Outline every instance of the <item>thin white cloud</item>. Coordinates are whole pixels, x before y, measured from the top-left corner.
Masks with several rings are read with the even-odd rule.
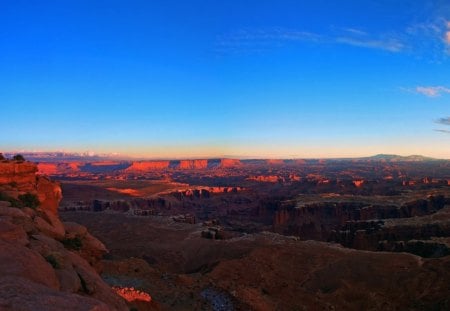
[[[271,28],[269,29],[243,29],[224,36],[218,37],[216,44],[216,50],[223,52],[257,52],[279,47],[292,42],[318,42],[324,39],[321,35],[311,32],[279,28]]]
[[[442,95],[444,93],[450,93],[450,88],[449,88],[442,86],[418,86],[415,88],[415,92],[426,96],[429,97],[438,97]]]
[[[366,39],[347,37],[341,37],[337,38],[335,42],[350,45],[360,47],[368,48],[385,50],[391,52],[398,52],[402,51],[405,47],[403,43],[398,40],[393,38],[389,38],[385,40],[378,40]]]
[[[316,33],[291,29],[277,28],[271,28],[267,29],[250,29],[240,30],[224,36],[218,37],[216,44],[216,50],[228,52],[251,51],[259,51],[282,46],[291,43],[298,43],[303,42],[317,44],[341,44],[370,49],[376,49],[391,52],[400,52],[405,48],[405,44],[393,35],[386,35],[374,37],[367,33],[356,28],[339,28],[339,33],[335,35],[323,35]]]
[[[450,56],[450,21],[441,15],[419,23],[414,23],[403,29],[394,30],[389,32],[371,33],[356,27],[345,27],[331,26],[326,34],[307,31],[300,29],[290,29],[278,27],[259,29],[243,29],[218,37],[216,43],[216,50],[224,52],[246,52],[261,51],[276,48],[290,44],[303,43],[326,45],[334,44],[347,45],[361,48],[381,50],[393,53],[401,52],[427,59],[432,62],[441,62]]]
[[[368,35],[368,33],[360,29],[351,27],[346,27],[344,28],[340,28],[343,30],[349,33],[354,34],[360,36],[364,36]]]

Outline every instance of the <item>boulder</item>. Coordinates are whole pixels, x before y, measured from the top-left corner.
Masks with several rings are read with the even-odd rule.
[[[34,218],[34,223],[37,229],[44,234],[53,238],[60,240],[64,239],[65,235],[65,230],[58,227],[55,227],[50,224],[42,218],[38,216]]]
[[[6,276],[21,277],[29,279],[29,280],[46,286],[58,290],[59,288],[59,283],[54,270],[50,264],[38,253],[30,249],[15,243],[8,243],[0,239],[0,276]]]
[[[63,225],[65,229],[66,233],[66,237],[68,238],[83,237],[87,234],[87,228],[77,223],[71,222],[63,222]]]
[[[0,216],[9,216],[17,218],[28,218],[31,216],[29,216],[21,210],[22,209],[12,207],[0,206]]]

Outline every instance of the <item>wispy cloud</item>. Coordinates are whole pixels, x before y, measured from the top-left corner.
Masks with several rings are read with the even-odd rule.
[[[396,29],[386,32],[372,32],[356,27],[346,27],[330,26],[326,32],[315,32],[302,29],[291,29],[279,27],[273,27],[258,29],[243,29],[219,36],[215,43],[216,50],[223,52],[243,52],[262,51],[289,45],[305,43],[321,45],[347,45],[361,48],[379,50],[395,53],[406,53],[420,57],[424,57],[433,62],[440,62],[450,56],[450,22],[448,18],[437,17],[426,21],[412,24],[402,29]]]
[[[342,29],[342,30],[352,34],[363,36],[369,35],[368,34],[367,32],[360,29],[355,28],[351,27],[345,27],[340,29]]]
[[[395,37],[386,35],[375,37],[362,30],[355,28],[338,28],[338,32],[334,35],[325,35],[312,32],[281,28],[268,28],[266,29],[249,29],[241,30],[219,37],[216,43],[216,49],[219,51],[232,52],[247,51],[260,51],[283,46],[290,43],[337,44],[341,44],[371,49],[377,49],[392,52],[399,52],[405,48],[405,44]]]
[[[445,93],[450,93],[450,88],[449,88],[442,86],[418,86],[415,88],[415,92],[426,96],[429,97],[438,97]]]
[[[436,120],[435,121],[436,124],[444,125],[446,126],[450,126],[450,117],[445,117],[447,118],[440,118]],[[450,134],[450,130],[446,129],[435,129],[435,131],[447,134]]]
[[[218,37],[216,44],[216,50],[226,52],[239,52],[243,51],[250,52],[261,51],[279,47],[292,42],[318,42],[323,41],[323,37],[321,35],[306,31],[301,31],[289,29],[277,28],[271,28],[269,29],[242,29],[226,35]]]
[[[435,121],[435,123],[443,125],[447,125],[450,126],[450,117],[445,117],[447,118],[440,118]]]
[[[434,131],[443,133],[448,134],[450,134],[450,130],[440,129],[435,129]]]
[[[385,40],[377,40],[361,38],[343,37],[339,37],[335,39],[337,43],[340,43],[359,47],[385,50],[391,52],[399,52],[404,50],[405,46],[402,42],[397,39],[393,38],[388,38]]]

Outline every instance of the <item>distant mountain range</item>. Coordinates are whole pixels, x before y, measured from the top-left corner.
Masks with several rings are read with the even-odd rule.
[[[157,159],[133,158],[124,155],[112,154],[97,154],[79,153],[57,152],[20,152],[27,160],[38,162],[70,162],[74,161],[85,162],[95,162],[112,160],[117,161],[140,161],[142,160],[153,161]],[[341,158],[323,158],[323,160],[336,161],[348,160],[355,161],[369,161],[392,162],[413,162],[436,161],[441,159],[432,158],[419,155],[402,156],[393,154],[379,154],[367,157]],[[239,159],[243,161],[260,160],[264,160],[263,158],[257,157],[224,156],[219,158],[229,158]],[[3,152],[3,155],[11,159],[15,153],[16,155],[18,152]],[[314,158],[306,159],[304,160],[318,160],[321,158]],[[294,160],[292,159],[284,159],[287,160]]]
[[[376,161],[391,162],[415,162],[432,161],[439,160],[434,158],[422,156],[423,155],[417,155],[403,156],[391,154],[377,154],[377,155],[366,157],[361,158],[361,159],[366,160]]]

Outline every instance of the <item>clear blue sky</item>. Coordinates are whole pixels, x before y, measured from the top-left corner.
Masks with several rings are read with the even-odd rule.
[[[0,2],[0,150],[55,150],[109,152],[152,157],[215,156],[228,155],[274,157],[321,157],[370,155],[378,153],[419,154],[450,158],[450,4],[446,1],[369,0],[347,1],[264,1],[211,1],[132,1],[97,0],[34,1],[6,0]]]

